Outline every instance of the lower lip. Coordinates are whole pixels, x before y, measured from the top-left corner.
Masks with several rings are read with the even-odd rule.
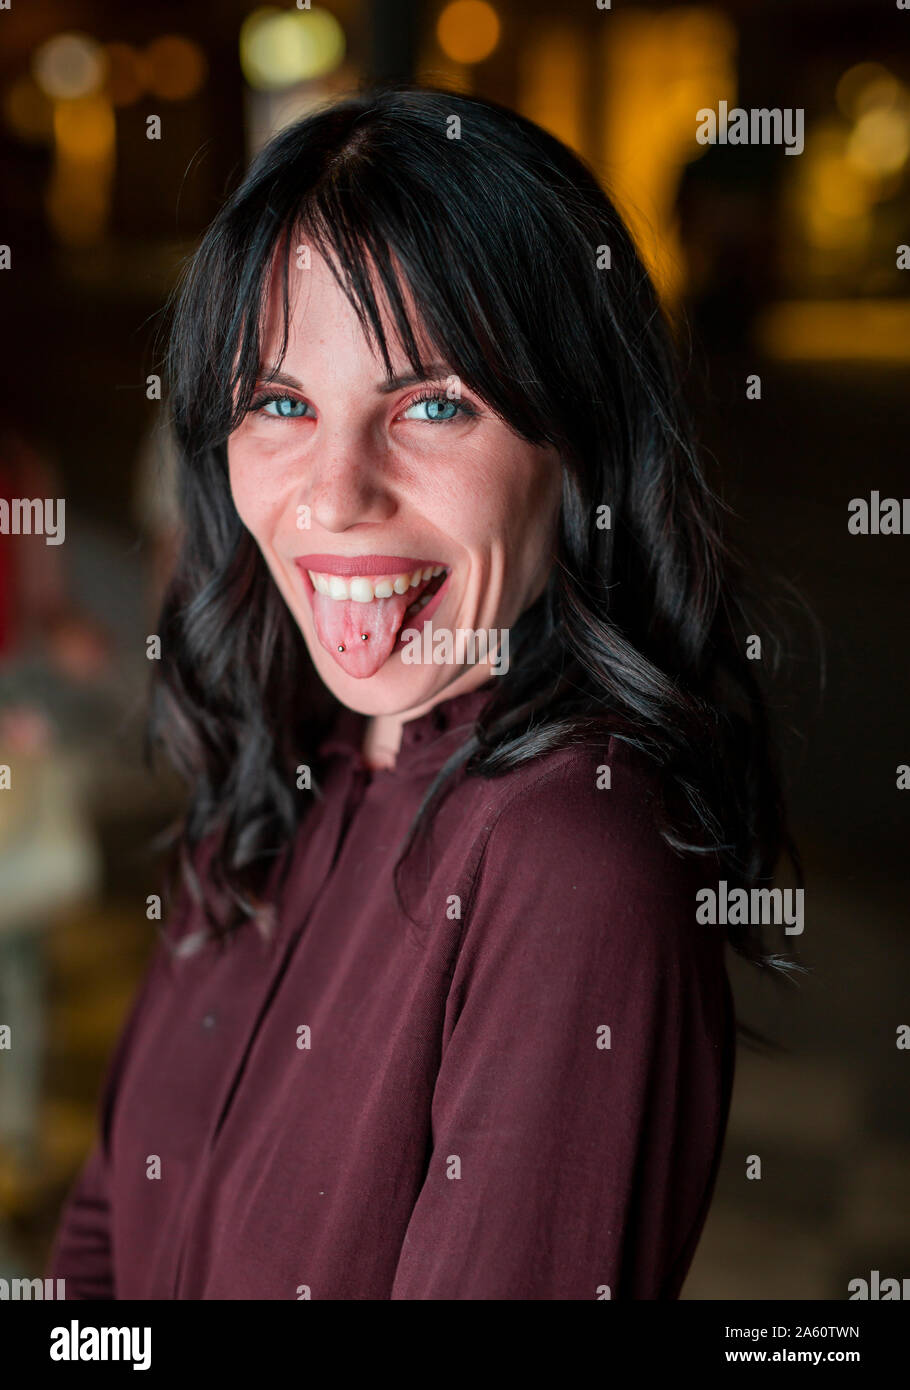
[[[453,570],[449,568],[443,583],[423,609],[411,618],[405,618],[392,652],[399,650],[404,646],[403,635],[405,631],[413,630],[430,619],[437,610],[448,589]],[[305,589],[312,605],[312,598],[315,593],[315,589],[307,570],[298,566],[298,571],[302,577]]]

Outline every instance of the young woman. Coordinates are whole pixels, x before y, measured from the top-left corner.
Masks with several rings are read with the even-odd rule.
[[[401,87],[350,99],[287,128],[261,153],[196,252],[177,304],[168,377],[182,467],[183,547],[163,615],[153,732],[187,778],[191,802],[181,833],[181,890],[107,1075],[99,1137],[64,1211],[50,1267],[72,1297],[192,1299],[664,1299],[677,1297],[708,1210],[727,1121],[736,1040],[721,929],[696,920],[699,888],[766,883],[787,840],[759,696],[750,672],[732,568],[680,403],[670,341],[652,286],[618,215],[587,169],[560,143],[511,111],[449,92]],[[766,969],[778,961],[754,925],[729,929],[732,946]]]

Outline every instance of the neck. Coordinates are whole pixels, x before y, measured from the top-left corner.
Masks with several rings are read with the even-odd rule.
[[[372,716],[367,723],[362,750],[363,757],[369,767],[377,770],[394,768],[401,742],[403,725],[423,716],[440,703],[477,688],[489,678],[492,670],[487,662],[481,662],[468,668],[449,685],[419,706],[395,713]]]

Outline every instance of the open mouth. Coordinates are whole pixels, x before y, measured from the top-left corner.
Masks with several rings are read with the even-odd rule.
[[[311,599],[315,628],[320,643],[346,673],[362,680],[376,673],[394,651],[401,647],[403,634],[409,623],[422,616],[425,622],[438,607],[451,572],[447,566],[433,561],[413,562],[413,568],[364,575],[352,572],[346,575],[310,567],[306,563],[310,556],[295,561]],[[354,562],[339,562],[336,567],[351,570]],[[326,564],[329,557],[311,557]],[[376,562],[370,562],[367,567],[376,570]]]
[[[405,623],[410,619],[415,617],[428,607],[433,598],[441,589],[447,580],[449,572],[445,567],[439,567],[438,572],[434,572],[428,580],[423,580],[418,590],[417,597],[411,601],[405,611],[404,618]]]

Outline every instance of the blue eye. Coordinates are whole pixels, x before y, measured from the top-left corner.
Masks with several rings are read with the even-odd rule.
[[[309,407],[307,403],[291,397],[272,396],[261,398],[253,403],[253,409],[276,418],[290,419],[304,417]]]
[[[461,415],[475,414],[474,410],[463,401],[448,398],[444,393],[431,393],[414,401],[402,412],[405,418],[436,422],[446,422],[454,419]],[[426,412],[415,415],[410,412],[415,411]]]

